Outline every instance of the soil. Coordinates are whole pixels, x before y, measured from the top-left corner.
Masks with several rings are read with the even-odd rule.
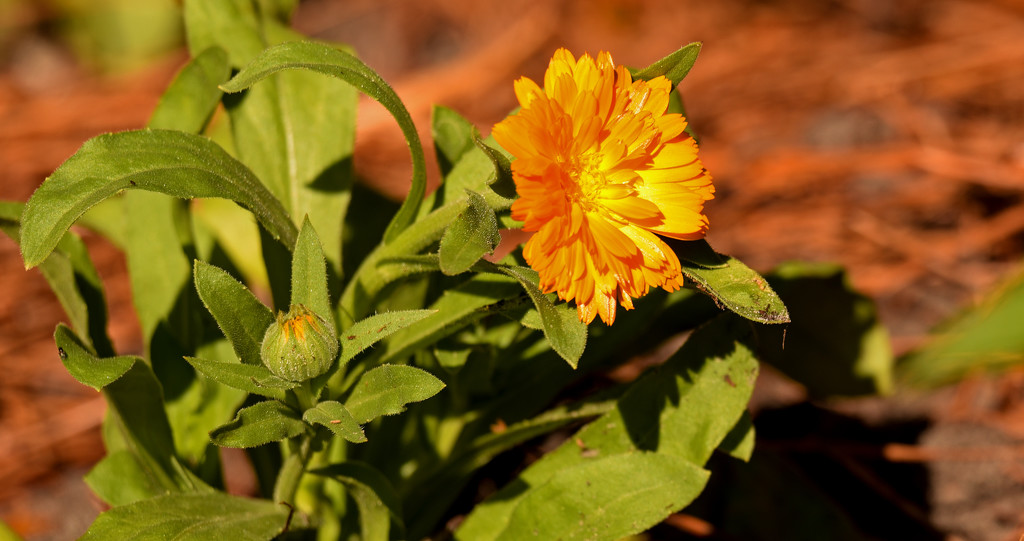
[[[564,0],[535,3],[527,0],[311,0],[300,3],[293,25],[316,38],[349,43],[396,88],[428,142],[429,110],[434,103],[453,107],[486,132],[515,105],[511,81],[523,74],[539,81],[552,51],[561,45],[576,53],[610,50],[619,63],[641,67],[693,40],[705,43],[697,64],[682,86],[689,120],[700,137],[702,157],[719,191],[709,206],[711,245],[763,272],[786,260],[835,261],[847,267],[853,285],[876,301],[897,355],[921,345],[935,325],[974,303],[1019,267],[1024,244],[1024,3],[1013,0],[724,0],[698,3],[673,0]],[[843,506],[862,538],[1017,541],[1024,532],[1024,371],[978,377],[931,393],[901,390],[891,397],[809,403],[800,387],[767,370],[753,403],[764,449],[800,460],[817,458],[836,484],[818,487]],[[3,236],[0,248],[0,518],[28,540],[66,539],[81,534],[101,507],[79,479],[103,453],[98,429],[106,407],[97,393],[75,382],[61,366],[51,335],[64,314],[37,271],[25,272],[15,243]],[[161,91],[186,58],[183,50],[172,51],[143,69],[112,76],[88,70],[54,37],[55,13],[29,4],[0,43],[0,199],[24,201],[51,171],[93,135],[143,126]],[[361,105],[355,166],[361,178],[395,198],[404,195],[410,172],[404,139],[384,110],[367,99]],[[113,340],[120,353],[141,349],[122,255],[97,235],[81,229],[107,290]],[[730,539],[701,517],[682,513],[649,533],[651,539]],[[857,443],[829,428],[849,422],[863,438]],[[773,429],[799,422],[803,433]],[[845,491],[861,495],[853,504],[840,495]]]

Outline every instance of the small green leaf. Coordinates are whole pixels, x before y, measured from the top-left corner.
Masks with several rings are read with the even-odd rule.
[[[303,420],[310,424],[319,424],[328,428],[335,434],[353,443],[359,443],[367,441],[362,429],[345,406],[335,401],[325,401],[317,404],[314,408],[306,410],[303,414]]]
[[[238,92],[247,88],[271,74],[288,69],[306,69],[342,79],[380,103],[393,115],[404,135],[409,146],[413,164],[412,184],[404,203],[392,220],[384,236],[384,243],[391,242],[412,223],[417,214],[426,189],[426,174],[424,153],[416,129],[408,112],[397,95],[379,75],[354,56],[325,44],[309,42],[288,42],[267,49],[254,59],[221,88],[227,92]]]
[[[750,460],[753,453],[756,439],[754,426],[749,411],[745,411],[739,420],[733,428],[725,437],[719,446],[719,450],[723,451],[733,457],[746,462]]]
[[[348,494],[354,499],[358,508],[360,517],[361,537],[362,541],[387,541],[392,538],[404,540],[401,509],[399,500],[394,489],[388,480],[382,473],[368,465],[357,462],[347,462],[340,464],[335,464],[310,472],[338,481],[344,485]],[[393,524],[398,531],[395,536],[390,535]]]
[[[559,471],[542,485],[530,487],[525,497],[520,500],[511,514],[508,524],[501,529],[495,528],[497,535],[480,536],[462,529],[456,532],[456,539],[490,539],[511,540],[532,538],[542,534],[551,539],[601,541],[615,541],[643,531],[662,521],[672,513],[697,497],[703,489],[710,473],[681,458],[653,453],[641,452],[596,458]]]
[[[576,311],[564,303],[556,306],[537,287],[538,277],[536,271],[525,267],[497,266],[499,271],[516,279],[531,297],[539,313],[545,335],[552,347],[572,368],[576,368],[586,346],[587,326],[580,321]]]
[[[251,365],[261,365],[260,347],[267,328],[274,320],[273,312],[264,305],[242,284],[221,269],[197,259],[194,264],[194,278],[197,291],[204,304],[213,316],[225,336],[231,343],[234,350],[243,363]]]
[[[58,348],[58,352],[62,362],[70,374],[81,383],[95,389],[100,390],[117,380],[132,368],[136,362],[144,362],[141,358],[133,356],[123,356],[103,358],[99,358],[89,352],[72,330],[62,324],[58,324],[54,337]]]
[[[442,272],[447,275],[455,275],[466,271],[486,254],[492,253],[500,240],[497,221],[494,213],[480,194],[467,190],[469,205],[446,230],[440,241],[439,252],[439,261]]]
[[[644,69],[637,71],[633,74],[635,79],[649,80],[663,75],[672,83],[673,87],[677,86],[686,76],[694,65],[702,46],[701,42],[693,42],[688,44]]]
[[[304,220],[297,239],[292,259],[291,276],[291,305],[303,305],[330,323],[333,331],[333,315],[328,290],[325,260],[322,247],[316,233],[307,216]]]
[[[118,539],[124,541],[200,540],[223,539],[270,540],[285,530],[292,512],[289,507],[266,500],[247,499],[218,492],[198,494],[174,494],[161,496],[110,509],[100,515],[81,539],[87,541]]]
[[[297,436],[307,428],[296,412],[277,400],[268,400],[240,410],[233,421],[214,430],[210,434],[211,440],[216,444],[223,447],[249,448]]]
[[[886,330],[879,322],[873,301],[852,289],[842,268],[832,264],[789,263],[779,266],[767,279],[785,302],[793,321],[784,327],[776,326],[758,328],[760,358],[804,386],[812,397],[819,398],[887,393],[891,390],[893,382],[893,357]]]
[[[368,317],[356,323],[351,327],[340,337],[342,350],[339,363],[342,366],[361,352],[381,340],[435,313],[437,310],[409,310],[401,311],[387,312]]]
[[[213,46],[208,48],[194,58],[180,70],[163,94],[147,125],[152,128],[171,129],[191,133],[200,133],[206,125],[219,104],[223,93],[218,86],[230,77],[230,67],[226,52],[219,47]]]
[[[790,319],[786,306],[763,277],[735,258],[721,256],[724,260],[718,260],[709,255],[709,249],[705,241],[670,242],[679,257],[683,274],[686,278],[695,282],[698,288],[713,298],[720,307],[726,308],[748,319],[762,323],[775,324],[788,323]]]
[[[280,400],[285,398],[285,391],[296,387],[297,383],[287,381],[274,375],[264,365],[258,365],[222,362],[192,357],[184,357],[187,361],[201,373],[207,377],[231,387],[259,395]]]
[[[411,366],[384,364],[365,373],[354,386],[352,393],[344,403],[358,423],[362,424],[385,415],[393,415],[403,412],[407,404],[428,399],[445,387],[444,383],[426,371]]]
[[[102,135],[89,140],[39,187],[26,204],[21,231],[22,251],[27,267],[38,265],[54,248],[61,237],[83,213],[97,203],[125,189],[135,188],[158,192],[182,198],[215,197],[230,199],[251,210],[268,232],[287,246],[293,246],[297,231],[280,202],[271,195],[245,166],[226,153],[220,146],[206,138],[177,131],[145,129]]]

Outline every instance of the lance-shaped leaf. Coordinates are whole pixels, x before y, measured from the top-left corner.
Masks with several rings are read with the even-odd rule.
[[[679,257],[682,268],[682,273],[686,278],[695,282],[698,288],[713,298],[720,307],[726,308],[748,319],[762,323],[775,324],[788,323],[790,319],[787,309],[778,295],[774,292],[766,279],[735,258],[714,253],[704,240],[683,242],[671,241],[671,245]]]
[[[138,501],[166,494],[166,490],[155,482],[146,472],[146,468],[140,461],[136,455],[127,450],[115,450],[106,456],[85,476],[84,480],[91,490],[105,502],[112,506],[126,505]]]
[[[425,159],[422,147],[412,119],[402,102],[387,83],[375,72],[354,56],[328,45],[310,42],[288,42],[267,49],[254,59],[233,78],[221,87],[227,92],[238,92],[247,88],[264,78],[279,71],[289,69],[302,69],[314,71],[342,79],[382,104],[394,117],[403,133],[409,146],[413,164],[412,184],[405,201],[390,223],[384,238],[385,243],[391,242],[412,223],[416,216],[426,189]]]
[[[499,271],[516,279],[528,294],[538,310],[545,335],[554,350],[575,369],[586,345],[587,331],[586,325],[580,321],[576,310],[571,308],[566,304],[554,305],[549,298],[540,291],[537,286],[539,278],[535,270],[523,267],[497,266]]]
[[[440,241],[439,250],[439,260],[441,271],[447,275],[455,275],[466,271],[486,254],[492,253],[500,240],[497,221],[494,212],[480,194],[467,190],[469,204],[446,230]]]
[[[228,539],[270,540],[285,530],[292,512],[289,507],[266,500],[258,500],[238,497],[219,492],[198,494],[172,494],[144,500],[111,509],[101,514],[81,539],[87,541],[117,539],[126,541],[189,540]]]
[[[231,387],[262,396],[282,400],[286,397],[284,391],[297,387],[297,383],[287,381],[276,376],[262,365],[258,365],[222,362],[192,357],[186,357],[187,361],[201,373],[207,377]]]
[[[214,197],[230,199],[250,210],[270,234],[289,247],[293,245],[297,232],[280,202],[271,195],[244,165],[227,154],[220,146],[206,138],[177,131],[144,129],[103,135],[90,139],[70,158],[61,165],[33,194],[26,205],[22,220],[21,238],[23,255],[27,267],[38,265],[53,249],[61,237],[83,213],[97,203],[123,190],[136,188],[163,193],[181,198]]]
[[[291,274],[291,305],[303,305],[333,325],[333,315],[328,290],[325,260],[323,250],[316,232],[307,217],[305,218],[299,233],[292,259]]]
[[[207,263],[197,260],[194,266],[195,284],[200,297],[218,324],[225,336],[231,343],[234,350],[243,363],[253,365],[261,365],[260,348],[267,327],[275,320],[272,311],[264,305],[242,284],[221,269]]]
[[[692,42],[645,68],[632,73],[635,79],[649,80],[664,75],[675,87],[682,81],[692,68],[698,56],[702,46],[701,42]]]
[[[474,132],[473,142],[478,147],[493,165],[493,176],[488,177],[488,183],[493,191],[504,200],[494,201],[500,205],[491,205],[496,209],[509,208],[516,196],[516,189],[512,173],[510,159],[511,155],[502,149],[496,148],[479,137],[479,133]],[[493,137],[488,137],[488,141],[493,141]]]
[[[240,410],[233,421],[214,430],[210,434],[211,440],[216,444],[224,447],[249,448],[277,441],[281,441],[299,435],[306,429],[306,425],[294,410],[276,400],[268,400]]]
[[[400,503],[393,487],[382,473],[368,465],[357,462],[348,462],[340,464],[334,464],[311,472],[337,481],[345,486],[347,494],[355,500],[360,516],[361,539],[365,541],[387,541],[391,538],[405,539]],[[389,536],[393,525],[398,531],[394,537]]]
[[[455,111],[447,107],[436,105],[432,107],[431,122],[431,132],[434,144],[435,153],[443,176],[447,176],[452,169],[473,146],[473,138],[474,126]]]
[[[358,423],[362,424],[382,416],[401,413],[407,404],[428,399],[445,387],[444,383],[426,371],[411,366],[384,364],[364,373],[353,388],[352,392],[345,402],[346,407]]]
[[[113,356],[114,350],[106,331],[107,313],[102,283],[92,263],[85,245],[74,232],[68,232],[61,238],[56,249],[40,265],[40,270],[63,308],[73,329],[101,356]],[[18,202],[0,201],[0,230],[14,241],[19,243],[20,231],[20,218],[25,204]]]
[[[230,78],[230,68],[227,53],[219,47],[213,46],[204,50],[183,67],[162,95],[154,113],[150,116],[149,126],[153,128],[178,130],[189,133],[200,133],[204,128],[219,104],[223,92],[217,86]]]
[[[358,354],[375,343],[435,313],[437,310],[409,310],[401,311],[387,312],[368,317],[356,323],[341,336],[341,345],[342,351],[339,364],[343,366]]]
[[[146,479],[122,479],[126,483],[134,483],[139,490],[148,490],[155,485],[165,491],[185,491],[208,490],[206,486],[179,463],[175,455],[174,441],[164,408],[162,388],[148,365],[139,358],[131,357],[98,358],[85,348],[81,340],[66,326],[58,325],[55,337],[61,359],[70,372],[81,382],[102,391],[115,421],[113,427],[120,440],[124,442],[146,473]]]
[[[305,411],[303,415],[303,420],[310,424],[319,424],[328,428],[335,434],[353,443],[359,443],[367,441],[362,429],[345,406],[335,401],[325,401],[319,403],[314,407]]]

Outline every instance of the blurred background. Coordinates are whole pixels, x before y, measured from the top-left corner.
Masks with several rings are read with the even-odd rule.
[[[875,301],[896,353],[908,368],[892,396],[859,398],[810,397],[806,389],[766,369],[752,403],[762,448],[771,453],[757,477],[721,475],[769,500],[788,485],[806,483],[804,511],[791,515],[718,496],[711,489],[691,514],[687,509],[647,535],[649,539],[796,539],[791,523],[816,522],[820,539],[927,539],[1017,541],[1024,532],[1024,300],[1020,262],[1024,249],[1024,2],[1014,0],[720,0],[714,2],[601,0],[305,0],[296,7],[294,27],[312,37],[349,44],[397,90],[428,142],[430,106],[452,106],[486,132],[515,105],[511,81],[523,74],[539,81],[553,50],[563,45],[575,53],[610,51],[617,62],[641,68],[693,40],[705,43],[699,60],[680,88],[707,167],[715,179],[718,194],[708,207],[711,245],[764,273],[788,260],[836,262],[846,267],[851,285]],[[178,2],[168,0],[0,0],[0,199],[24,201],[48,174],[92,135],[144,126],[161,92],[186,59]],[[99,430],[105,407],[98,393],[75,382],[61,366],[51,335],[63,312],[38,271],[25,272],[15,242],[0,236],[0,518],[26,539],[70,539],[82,534],[101,508],[80,478],[103,453]],[[395,198],[403,196],[411,169],[402,135],[384,110],[368,100],[361,105],[355,164],[361,180]],[[113,246],[82,230],[106,287],[114,342],[122,354],[141,351],[123,259]],[[722,528],[738,512],[758,528]],[[932,334],[938,325],[953,332],[937,341]]]

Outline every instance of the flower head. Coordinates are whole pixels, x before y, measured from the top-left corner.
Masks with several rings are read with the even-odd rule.
[[[564,48],[555,53],[545,74],[543,89],[525,76],[514,83],[521,109],[492,128],[496,140],[514,156],[513,175],[519,197],[512,207],[512,217],[524,223],[523,230],[537,232],[525,243],[524,258],[540,274],[540,289],[576,303],[580,320],[589,324],[597,314],[607,325],[614,322],[617,304],[631,310],[632,299],[646,294],[651,286],[672,291],[683,285],[679,259],[658,235],[685,240],[703,239],[709,225],[702,206],[713,197],[714,187],[698,156],[696,142],[685,132],[686,122],[680,114],[666,114],[672,85],[665,77],[634,81],[626,68],[614,64],[609,53],[601,52],[595,59],[585,54],[577,60]]]

